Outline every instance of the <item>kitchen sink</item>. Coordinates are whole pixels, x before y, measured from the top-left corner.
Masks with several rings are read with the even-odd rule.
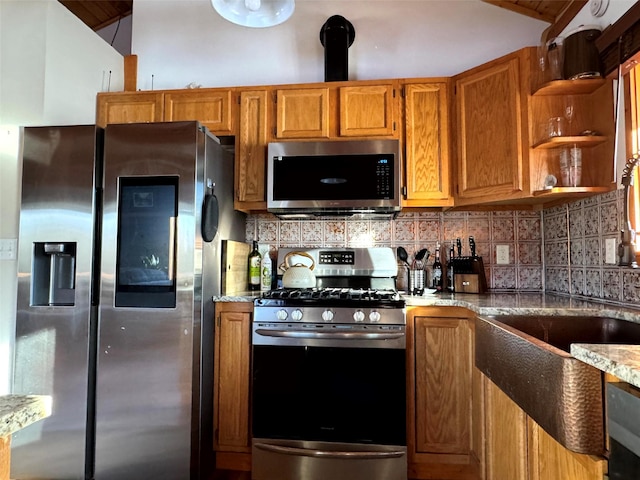
[[[506,315],[502,316],[480,316],[476,325],[476,366],[554,438],[570,450],[583,454],[603,455],[606,451],[603,398],[603,375],[601,371],[572,357],[569,351],[571,343],[595,343],[640,344],[640,324],[608,317],[588,316],[562,316]]]

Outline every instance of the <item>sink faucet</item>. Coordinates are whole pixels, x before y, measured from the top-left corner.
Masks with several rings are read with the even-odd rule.
[[[636,232],[631,226],[629,214],[629,188],[633,182],[633,170],[640,159],[639,154],[635,154],[626,161],[621,180],[624,190],[624,224],[621,233],[621,241],[618,247],[618,266],[630,266],[637,269],[636,257],[635,240]]]

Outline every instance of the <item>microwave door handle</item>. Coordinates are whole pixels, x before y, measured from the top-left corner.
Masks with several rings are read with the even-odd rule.
[[[406,335],[404,332],[383,333],[365,332],[321,332],[293,330],[282,330],[256,329],[255,333],[262,336],[284,338],[322,339],[367,340],[390,340],[402,338]]]
[[[254,443],[254,447],[263,450],[282,454],[307,457],[349,459],[367,459],[398,458],[407,454],[402,450],[397,450],[380,452],[374,451],[330,451],[310,449],[275,445],[263,443]]]

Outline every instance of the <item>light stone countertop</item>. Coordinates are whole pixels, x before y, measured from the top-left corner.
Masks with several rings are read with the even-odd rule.
[[[571,354],[576,358],[600,370],[611,374],[622,380],[640,388],[640,345],[620,345],[580,344],[571,344]]]
[[[538,314],[551,315],[592,315],[605,316],[640,323],[640,309],[634,309],[593,301],[571,298],[567,296],[541,293],[521,293],[498,292],[483,294],[453,294],[447,293],[427,294],[422,296],[402,295],[407,307],[418,306],[454,306],[466,308],[480,315],[504,315],[515,314],[534,315]],[[212,302],[251,302],[260,297],[261,292],[239,292],[235,294],[216,296],[212,298]]]
[[[6,437],[27,426],[43,418],[50,416],[51,412],[51,396],[29,395],[0,395],[0,438]]]

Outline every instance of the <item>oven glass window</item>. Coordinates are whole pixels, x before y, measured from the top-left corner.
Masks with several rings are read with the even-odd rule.
[[[287,156],[274,158],[273,167],[273,200],[278,201],[315,200],[384,200],[394,198],[394,154],[362,154],[355,155]]]
[[[263,438],[391,445],[406,445],[406,413],[405,350],[392,349],[269,346],[256,345],[254,349],[253,370],[253,437]]]

